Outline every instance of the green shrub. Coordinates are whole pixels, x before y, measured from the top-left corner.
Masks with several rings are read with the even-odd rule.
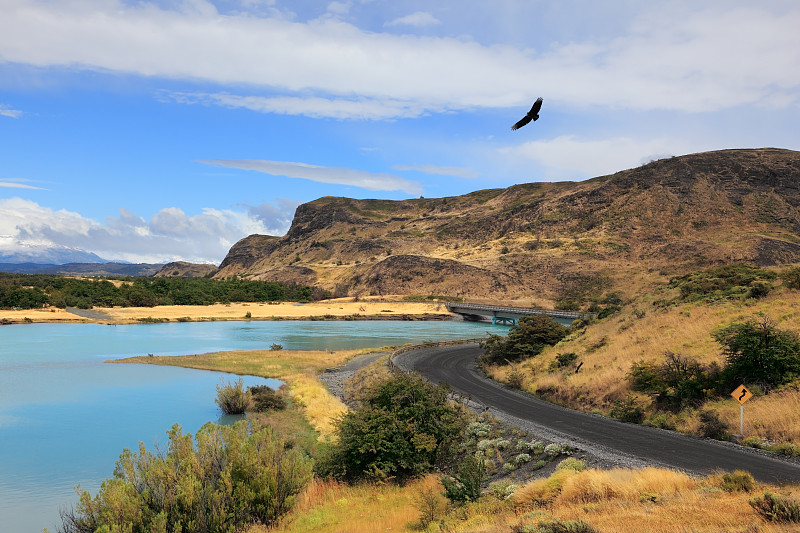
[[[448,402],[448,388],[442,385],[432,385],[419,375],[399,374],[391,376],[364,390],[359,407],[343,415],[337,422],[338,442],[330,447],[317,462],[317,469],[320,474],[350,481],[365,478],[375,480],[396,478],[400,481],[431,471],[453,452],[452,446],[462,434],[466,426],[466,420],[462,413]]]
[[[274,343],[270,346],[270,350],[273,351],[278,351],[283,350],[283,346],[280,344]]]
[[[547,346],[554,345],[566,336],[569,330],[551,317],[543,314],[521,317],[517,324],[511,327],[507,336],[490,335],[480,343],[484,353],[481,360],[488,364],[501,364],[507,362],[514,362],[538,355]]]
[[[728,385],[756,381],[768,386],[778,386],[794,380],[800,373],[800,338],[796,332],[779,330],[771,320],[763,316],[760,321],[749,321],[745,323],[734,323],[714,333],[715,340],[721,344],[726,358],[724,373]]]
[[[217,387],[217,396],[215,401],[225,415],[244,414],[249,405],[250,399],[248,392],[244,388],[243,378],[238,378],[234,383],[228,382],[226,383],[223,379]]]
[[[755,488],[756,484],[752,475],[748,472],[740,470],[737,470],[732,473],[725,473],[723,476],[720,488],[728,492],[750,492]]]
[[[291,508],[297,495],[312,476],[310,461],[299,451],[288,447],[274,436],[270,428],[254,432],[246,422],[240,422],[233,426],[205,425],[196,433],[194,443],[190,434],[184,435],[177,423],[169,432],[169,445],[166,453],[150,454],[140,442],[138,453],[125,449],[117,462],[113,477],[104,481],[95,497],[85,491],[79,491],[79,502],[74,509],[62,512],[62,533],[104,532],[153,532],[234,533],[253,523],[271,524]]]
[[[282,410],[286,408],[286,400],[279,392],[265,385],[259,385],[257,386],[252,386],[248,389],[254,410],[258,412],[273,410]]]
[[[780,276],[782,279],[784,284],[787,288],[795,290],[800,289],[800,267],[794,267],[786,270],[781,273]]]
[[[482,483],[486,477],[486,467],[483,459],[476,458],[472,455],[468,455],[461,462],[456,476],[442,476],[441,481],[444,488],[445,496],[452,502],[461,504],[470,501],[476,501],[480,496]]]
[[[674,288],[678,288],[680,292],[680,299],[686,301],[730,299],[734,298],[763,297],[773,288],[768,282],[775,279],[776,275],[772,272],[741,264],[732,264],[713,268],[703,271],[672,279],[669,285]]]
[[[568,457],[559,463],[556,469],[559,470],[564,470],[583,471],[586,465],[586,462],[573,457]]]
[[[756,497],[748,502],[760,516],[772,522],[792,522],[796,523],[800,522],[800,504],[794,500],[766,491],[765,490],[763,497]]]
[[[664,360],[661,364],[641,361],[633,363],[629,372],[626,376],[633,390],[649,393],[653,396],[653,406],[657,409],[663,409],[676,412],[687,407],[695,407],[700,405],[706,398],[708,391],[718,388],[720,377],[720,368],[714,364],[707,366],[702,365],[694,359],[671,352],[666,352]]]
[[[641,406],[637,405],[635,398],[631,394],[624,400],[616,400],[613,405],[609,413],[610,416],[623,422],[639,424],[644,420],[644,412]]]

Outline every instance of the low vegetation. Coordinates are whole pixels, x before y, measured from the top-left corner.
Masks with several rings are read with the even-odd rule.
[[[220,532],[233,533],[253,523],[271,524],[291,508],[297,495],[311,478],[311,460],[300,451],[286,446],[284,442],[275,438],[269,428],[254,430],[247,422],[240,422],[233,426],[205,425],[196,433],[194,440],[177,425],[170,429],[168,450],[165,454],[148,452],[141,443],[138,452],[124,450],[117,463],[113,477],[103,482],[100,490],[94,497],[85,491],[80,492],[80,501],[74,509],[62,513],[63,533],[143,531],[154,533],[180,532],[215,533]]]
[[[361,480],[383,481],[395,479],[401,482],[428,472],[441,465],[452,453],[455,442],[466,426],[466,416],[448,401],[448,389],[443,386],[430,384],[419,375],[397,374],[389,377],[368,388],[359,399],[359,406],[341,417],[336,424],[337,441],[316,465],[320,475],[346,481]]]
[[[728,394],[742,383],[756,396],[747,404],[744,424],[745,444],[791,455],[800,454],[800,393],[798,389],[800,373],[800,315],[796,311],[800,303],[800,292],[791,284],[798,275],[797,268],[763,270],[742,264],[705,270],[673,280],[654,294],[645,294],[621,306],[617,312],[605,318],[574,323],[568,334],[554,345],[544,347],[539,355],[516,361],[498,361],[485,367],[489,375],[562,405],[612,416],[627,421],[725,439],[739,431],[739,408]],[[751,290],[762,283],[769,283],[769,291]]]
[[[161,305],[208,305],[216,303],[246,302],[293,301],[304,302],[326,298],[329,294],[308,286],[291,283],[248,281],[238,279],[216,280],[204,278],[162,278],[136,277],[113,279],[94,278],[90,279],[38,274],[18,274],[0,273],[0,308],[35,309],[46,305],[63,308],[68,306],[84,309],[95,307],[151,307]]]

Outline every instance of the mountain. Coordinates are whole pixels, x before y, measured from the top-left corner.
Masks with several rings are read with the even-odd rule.
[[[217,270],[217,266],[206,264],[198,264],[180,261],[165,264],[153,277],[205,277],[214,274]]]
[[[71,263],[104,263],[107,261],[93,253],[78,249],[61,246],[49,246],[29,245],[12,252],[0,252],[0,263],[23,263],[46,264],[53,265]]]
[[[395,294],[433,294],[575,306],[592,296],[617,292],[629,295],[674,276],[705,267],[734,262],[768,266],[800,262],[800,152],[770,148],[714,151],[664,159],[636,168],[580,182],[530,183],[447,198],[392,201],[325,197],[299,206],[288,234],[282,237],[250,235],[233,246],[214,277],[221,278],[236,275],[252,279],[294,281],[322,286],[340,295]]]

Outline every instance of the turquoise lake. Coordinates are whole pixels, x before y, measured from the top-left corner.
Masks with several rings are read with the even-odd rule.
[[[193,433],[206,422],[217,422],[221,415],[214,401],[219,380],[235,378],[223,373],[159,366],[105,364],[105,360],[138,355],[179,355],[238,349],[267,349],[274,343],[289,349],[331,350],[364,348],[483,336],[486,332],[505,333],[508,328],[489,324],[453,321],[311,321],[227,322],[220,321],[142,325],[50,324],[0,326],[0,530],[4,532],[38,532],[47,527],[53,533],[60,522],[58,509],[71,507],[77,500],[74,488],[77,484],[95,494],[103,480],[111,476],[118,456],[124,448],[135,449],[141,440],[152,452],[155,444],[167,442],[166,430],[178,422],[186,432]],[[279,381],[247,376],[245,384],[281,385]]]

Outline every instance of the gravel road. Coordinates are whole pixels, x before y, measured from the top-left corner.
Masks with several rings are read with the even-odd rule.
[[[546,402],[488,379],[477,367],[476,361],[481,352],[477,343],[413,350],[394,356],[393,363],[404,370],[419,372],[434,382],[446,382],[455,390],[469,396],[472,407],[487,410],[499,419],[551,441],[567,443],[585,453],[591,458],[590,462],[602,466],[639,467],[649,465],[667,467],[695,474],[708,474],[716,470],[732,471],[738,469],[747,470],[759,481],[800,483],[800,465],[790,459],[766,452],[729,443],[684,435],[680,433],[616,421],[612,419],[571,410]]]

